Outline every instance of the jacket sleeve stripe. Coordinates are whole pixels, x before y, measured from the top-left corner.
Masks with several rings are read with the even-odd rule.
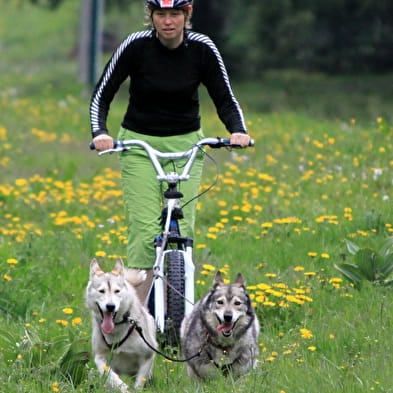
[[[139,39],[151,36],[151,30],[146,30],[131,34],[123,41],[113,55],[106,67],[105,71],[97,85],[90,104],[90,115],[93,137],[97,132],[106,131],[106,120],[109,109],[110,102],[104,102],[103,97],[105,89],[110,89],[109,94],[110,99],[112,100],[115,93],[109,83],[113,75],[113,73],[120,58],[125,49],[133,42]]]
[[[221,55],[216,46],[211,39],[207,36],[199,33],[193,32],[189,32],[188,39],[192,41],[192,40],[196,41],[201,42],[209,47],[213,52],[218,62],[221,72],[222,76],[232,100],[238,112],[240,120],[245,131],[247,129],[246,126],[243,113],[241,108],[233,93],[230,83],[226,68],[222,59]]]

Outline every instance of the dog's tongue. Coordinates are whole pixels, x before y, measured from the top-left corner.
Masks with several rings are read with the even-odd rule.
[[[231,323],[223,323],[219,325],[218,324],[216,331],[219,333],[229,333],[231,332],[233,328],[233,324]]]
[[[112,333],[115,327],[113,320],[113,313],[109,312],[105,312],[103,313],[104,317],[101,326],[103,333],[108,334]]]

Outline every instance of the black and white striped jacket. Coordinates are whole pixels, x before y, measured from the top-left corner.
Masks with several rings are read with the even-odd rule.
[[[111,102],[122,83],[129,77],[129,103],[122,122],[123,127],[143,134],[163,136],[182,134],[198,130],[200,125],[198,89],[200,84],[205,85],[213,101],[220,119],[230,133],[239,132],[246,133],[246,127],[241,109],[232,91],[225,66],[218,50],[212,41],[205,35],[186,30],[184,42],[177,49],[168,49],[157,39],[154,30],[146,30],[131,34],[121,43],[105,67],[102,75],[96,86],[91,99],[90,110],[91,129],[93,137],[108,132],[106,122]]]

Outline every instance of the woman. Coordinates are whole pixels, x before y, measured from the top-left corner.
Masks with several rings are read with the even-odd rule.
[[[214,43],[206,36],[188,30],[192,11],[192,0],[147,0],[146,7],[151,23],[151,29],[131,34],[121,43],[107,64],[92,96],[90,108],[90,115],[93,141],[97,150],[102,151],[113,147],[113,139],[108,133],[106,121],[110,105],[121,84],[130,77],[128,108],[123,119],[118,139],[143,139],[159,151],[184,151],[204,137],[200,128],[198,89],[200,84],[205,85],[216,107],[218,115],[230,133],[231,143],[246,147],[251,139],[247,133],[241,109],[232,92],[224,63]],[[148,278],[144,287],[139,289],[140,300],[145,301],[153,279],[152,269],[155,257],[152,239],[160,232],[159,217],[161,210],[161,191],[153,168],[145,153],[140,150],[135,149],[121,154],[120,161],[123,191],[128,223],[127,266],[146,270]],[[195,163],[190,179],[181,185],[186,202],[197,194],[202,172],[203,160],[202,154]],[[187,205],[184,219],[180,223],[183,236],[193,236],[196,205],[196,201]],[[140,207],[135,212],[134,206]]]

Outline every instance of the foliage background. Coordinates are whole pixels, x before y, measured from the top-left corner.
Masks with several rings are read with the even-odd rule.
[[[273,2],[269,0],[248,1],[244,0],[194,0],[194,28],[212,37],[217,43],[230,64],[231,72],[238,77],[260,76],[261,72],[271,69],[284,69],[293,68],[305,71],[319,71],[333,73],[385,72],[393,69],[392,51],[393,43],[393,3],[388,0],[369,1],[365,0],[277,0]],[[144,3],[142,0],[111,0],[103,3],[107,13],[116,8],[121,10],[128,18],[132,19],[131,13],[141,15]],[[63,0],[30,0],[35,4],[55,9],[62,6]],[[113,29],[107,32],[116,33]]]

